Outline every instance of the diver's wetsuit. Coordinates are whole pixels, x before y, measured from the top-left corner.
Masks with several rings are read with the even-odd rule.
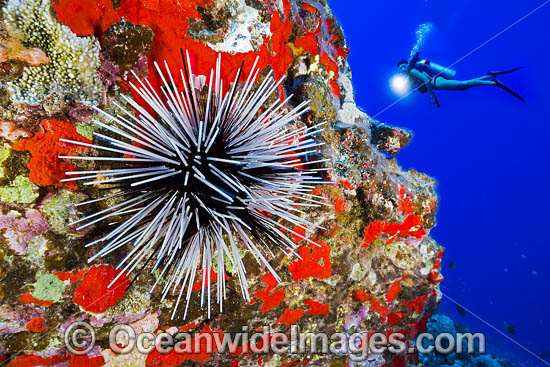
[[[421,93],[426,93],[429,91],[425,83],[421,80],[417,78],[410,78],[413,80],[416,91],[417,90]],[[438,76],[433,77],[429,76],[429,80],[432,85],[432,88],[435,89],[435,80]],[[425,74],[420,70],[416,68],[410,68],[412,72],[412,69],[416,70],[417,72]]]

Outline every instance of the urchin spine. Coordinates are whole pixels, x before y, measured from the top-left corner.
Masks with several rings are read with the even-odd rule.
[[[281,249],[287,256],[296,255],[296,244],[287,237],[289,233],[312,243],[316,243],[291,229],[300,225],[310,233],[321,227],[303,218],[303,208],[323,206],[319,197],[310,193],[314,186],[325,182],[318,174],[324,168],[313,168],[327,159],[307,161],[306,157],[318,153],[319,144],[313,137],[324,130],[322,125],[297,127],[293,122],[309,109],[307,100],[286,113],[285,107],[290,98],[266,106],[269,97],[276,92],[283,80],[275,81],[270,72],[260,84],[255,84],[261,70],[256,68],[258,57],[244,83],[239,83],[243,65],[225,93],[221,76],[221,56],[217,60],[215,69],[211,70],[205,102],[201,102],[200,90],[196,88],[198,79],[192,72],[189,56],[183,58],[184,68],[180,72],[182,90],[178,89],[168,66],[164,61],[165,72],[156,62],[155,67],[163,83],[159,93],[148,80],[143,80],[134,74],[137,83],[130,86],[156,114],[156,118],[133,99],[121,96],[140,116],[115,103],[121,114],[112,115],[97,108],[109,123],[93,120],[100,127],[109,131],[110,135],[94,132],[97,143],[91,144],[65,139],[61,141],[108,152],[105,156],[61,156],[68,159],[92,160],[107,167],[97,170],[68,172],[65,181],[83,180],[85,185],[116,185],[119,192],[102,198],[85,201],[77,205],[85,205],[108,199],[121,200],[117,204],[73,221],[81,229],[113,217],[122,218],[110,232],[87,245],[106,243],[89,261],[127,246],[129,251],[116,267],[130,273],[140,264],[155,260],[152,271],[160,270],[154,289],[161,279],[167,280],[161,293],[163,300],[171,290],[178,294],[172,315],[172,319],[185,292],[185,319],[197,273],[201,271],[201,306],[207,305],[210,318],[210,287],[213,268],[217,268],[217,286],[216,299],[221,311],[225,292],[225,259],[229,260],[239,280],[243,297],[249,301],[246,273],[238,248],[248,249],[260,266],[265,266],[276,279],[280,279],[264,254],[274,255],[272,249]],[[113,168],[109,164],[123,166]]]

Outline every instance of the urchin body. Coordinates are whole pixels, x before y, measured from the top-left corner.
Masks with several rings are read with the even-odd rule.
[[[117,138],[94,132],[98,144],[89,144],[67,140],[66,142],[110,152],[107,156],[82,156],[65,158],[93,160],[100,163],[119,162],[126,167],[73,172],[67,172],[68,180],[86,180],[85,184],[116,184],[119,190],[116,194],[78,204],[83,205],[113,197],[122,198],[121,203],[74,221],[82,228],[113,217],[122,218],[110,232],[89,244],[105,244],[90,261],[124,247],[130,250],[117,266],[124,271],[132,271],[139,265],[154,261],[153,271],[160,270],[159,279],[167,279],[162,293],[164,299],[170,290],[178,294],[172,318],[182,297],[186,299],[186,314],[194,283],[198,277],[202,281],[201,304],[207,303],[210,315],[210,288],[212,269],[217,269],[217,301],[222,311],[222,302],[225,297],[225,259],[229,260],[239,280],[243,297],[249,301],[245,269],[238,249],[245,248],[278,279],[277,275],[267,259],[275,251],[283,251],[289,255],[294,252],[295,244],[288,237],[290,233],[310,241],[292,229],[300,225],[312,233],[318,227],[301,216],[304,208],[322,205],[318,198],[310,193],[314,186],[323,182],[314,165],[323,161],[305,161],[304,157],[317,153],[319,144],[312,137],[322,131],[319,125],[298,128],[293,122],[308,109],[306,101],[287,112],[285,102],[265,103],[281,84],[269,75],[255,85],[259,72],[253,65],[245,83],[239,83],[242,67],[225,93],[220,77],[221,58],[210,74],[206,98],[200,98],[188,56],[180,75],[183,88],[179,90],[165,62],[166,73],[155,64],[164,86],[158,91],[146,80],[130,86],[158,116],[153,116],[132,99],[124,98],[140,116],[119,106],[124,113],[114,116],[100,110],[109,123],[94,121],[97,125],[110,131]]]

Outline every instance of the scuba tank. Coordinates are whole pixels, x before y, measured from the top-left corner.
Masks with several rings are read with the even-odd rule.
[[[415,65],[418,69],[427,73],[432,76],[439,75],[446,79],[453,80],[456,75],[456,71],[453,70],[433,62],[426,60],[418,60]]]

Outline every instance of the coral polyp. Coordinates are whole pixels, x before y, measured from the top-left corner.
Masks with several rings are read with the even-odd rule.
[[[210,317],[211,281],[217,281],[216,298],[221,313],[225,295],[226,267],[229,262],[239,281],[243,297],[249,301],[245,267],[242,260],[242,249],[249,250],[260,266],[264,266],[279,280],[275,270],[268,261],[269,256],[280,250],[292,257],[295,247],[290,235],[313,242],[292,228],[304,227],[311,234],[318,228],[301,214],[308,208],[324,205],[310,190],[323,181],[318,163],[327,161],[320,158],[318,149],[323,143],[316,141],[315,136],[323,131],[323,124],[308,126],[296,120],[309,109],[307,100],[289,110],[285,101],[268,102],[277,92],[282,80],[276,81],[269,73],[260,83],[256,60],[244,82],[244,66],[239,69],[232,83],[226,86],[220,77],[222,65],[220,56],[210,73],[208,85],[201,87],[200,78],[192,73],[189,55],[185,60],[182,53],[183,69],[177,74],[178,87],[166,61],[163,68],[154,63],[163,87],[155,88],[149,80],[142,80],[135,74],[136,84],[131,83],[134,94],[140,96],[144,103],[122,96],[133,109],[129,111],[117,104],[120,114],[113,114],[97,109],[108,122],[93,121],[107,132],[94,132],[96,142],[92,144],[68,139],[61,141],[90,148],[89,152],[108,152],[104,155],[60,156],[67,159],[91,160],[103,166],[96,170],[66,172],[66,181],[83,181],[84,185],[115,186],[116,193],[78,204],[84,205],[115,198],[118,203],[73,221],[79,230],[103,221],[116,220],[112,230],[89,244],[104,244],[91,260],[128,247],[128,252],[119,263],[119,277],[127,272],[140,271],[148,264],[152,263],[151,272],[159,271],[156,285],[163,279],[162,298],[171,293],[177,294],[172,319],[182,298],[186,299],[185,318],[194,285],[198,277],[202,286],[201,305],[206,306]]]

